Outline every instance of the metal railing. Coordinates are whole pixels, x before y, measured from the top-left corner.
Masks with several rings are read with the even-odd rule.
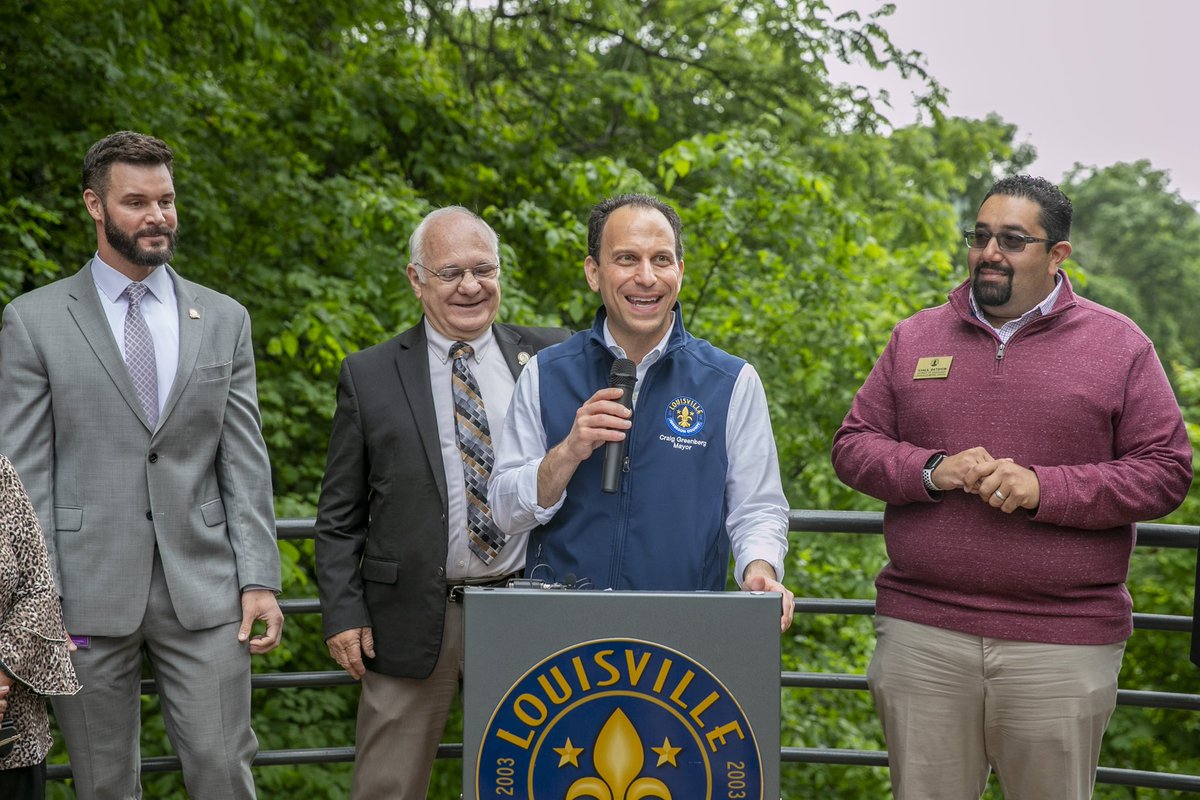
[[[815,510],[790,510],[789,527],[790,532],[881,535],[883,513]],[[1124,786],[1200,793],[1200,776],[1100,767],[1096,775],[1099,783]],[[887,767],[887,751],[781,747],[780,762],[871,767]],[[253,689],[321,688],[355,684],[343,670],[256,674],[251,679]],[[349,763],[355,759],[353,746],[261,751],[254,760],[254,766]],[[1200,526],[1149,523],[1137,525],[1137,546],[1196,550],[1200,541]],[[866,677],[862,675],[781,671],[781,688],[867,691]],[[1194,694],[1119,689],[1117,705],[1135,707],[1200,711],[1200,695]],[[796,614],[874,615],[874,603],[867,599],[795,598]],[[1138,629],[1190,633],[1193,622],[1190,616],[1134,613],[1134,628]],[[313,538],[313,519],[286,519],[277,521],[279,539],[294,540]],[[317,598],[281,598],[280,605],[286,615],[319,613],[320,607]],[[142,771],[148,773],[179,771],[181,765],[176,755],[143,758]],[[443,743],[438,748],[437,759],[462,759],[462,743]],[[71,776],[68,763],[48,766],[48,779],[61,780]],[[153,680],[142,681],[142,694],[156,693]]]

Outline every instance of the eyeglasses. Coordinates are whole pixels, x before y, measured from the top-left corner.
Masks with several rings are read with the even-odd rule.
[[[442,283],[452,284],[461,280],[465,274],[469,273],[478,281],[484,281],[493,279],[497,276],[500,269],[500,264],[482,263],[470,268],[465,268],[451,265],[435,271],[428,268],[418,262],[412,262],[417,266],[439,279]]]
[[[1003,232],[995,234],[986,231],[964,230],[963,235],[966,244],[973,249],[984,249],[994,237],[1001,252],[1019,253],[1024,251],[1027,244],[1036,242],[1047,243],[1053,243],[1053,240],[1025,235],[1012,232]]]

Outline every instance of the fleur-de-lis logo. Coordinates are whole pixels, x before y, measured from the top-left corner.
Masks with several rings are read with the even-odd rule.
[[[665,408],[665,421],[667,425],[675,434],[687,437],[692,437],[699,433],[704,426],[705,418],[705,410],[699,402],[692,398],[684,396],[679,396],[670,401]]]
[[[643,744],[636,730],[624,712],[618,707],[605,723],[596,739],[594,763],[599,776],[579,778],[570,787],[564,800],[578,800],[583,797],[598,800],[644,800],[651,797],[660,800],[673,800],[670,791],[662,781],[651,777],[638,777],[644,764]]]

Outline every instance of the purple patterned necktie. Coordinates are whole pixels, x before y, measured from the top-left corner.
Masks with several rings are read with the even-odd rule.
[[[485,563],[490,563],[504,546],[505,536],[494,526],[487,497],[487,485],[494,463],[494,455],[489,427],[479,387],[468,365],[468,361],[473,355],[473,348],[464,342],[456,342],[451,346],[449,356],[453,360],[452,377],[452,391],[455,413],[456,438],[464,469],[468,537],[470,550]]]
[[[155,428],[159,416],[156,360],[153,341],[149,328],[142,314],[140,304],[148,289],[142,282],[131,282],[124,291],[129,301],[124,327],[126,365],[150,427]]]

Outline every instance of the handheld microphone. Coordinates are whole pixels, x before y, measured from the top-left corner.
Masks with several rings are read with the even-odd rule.
[[[624,462],[626,439],[618,442],[608,442],[605,447],[602,476],[602,493],[614,493],[618,490],[621,470]],[[609,388],[621,388],[623,392],[619,402],[627,409],[632,408],[632,399],[633,389],[636,382],[636,365],[629,359],[620,358],[615,360],[610,371]]]

